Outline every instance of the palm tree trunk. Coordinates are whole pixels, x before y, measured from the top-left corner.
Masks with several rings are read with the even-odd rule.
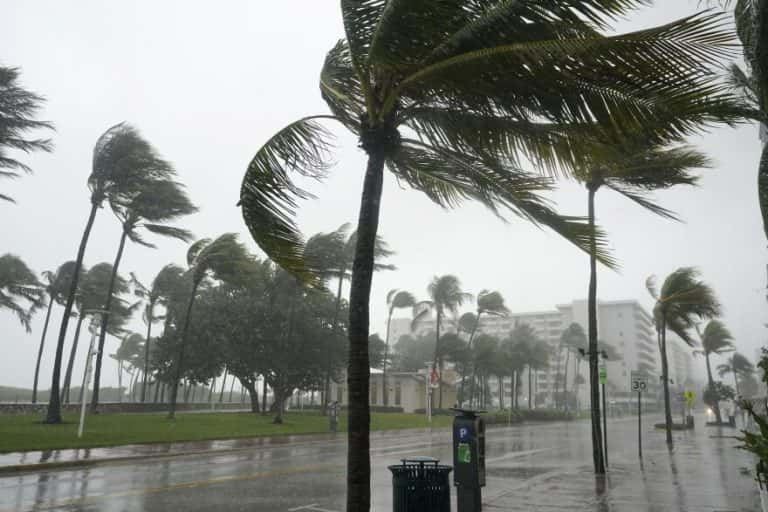
[[[503,376],[499,375],[497,377],[498,381],[499,391],[499,407],[502,411],[504,408],[504,387]]]
[[[664,399],[665,415],[666,443],[671,447],[673,443],[672,435],[671,431],[672,427],[672,417],[669,393],[668,361],[666,347],[666,319],[664,315],[662,315],[661,325],[659,334],[661,341],[661,351],[662,375]]]
[[[232,403],[233,393],[234,388],[236,383],[236,379],[234,377],[231,382],[231,385],[228,397],[228,403]]]
[[[433,371],[437,371],[438,379],[438,397],[439,395],[438,409],[442,409],[442,358],[440,355],[440,334],[441,326],[442,312],[438,307],[436,321],[436,337],[435,352],[433,364]],[[434,398],[432,402],[434,405]]]
[[[712,374],[710,362],[709,353],[705,351],[705,357],[707,372],[708,380],[708,384],[710,392],[715,399],[711,405],[714,411],[716,421],[718,424],[722,423],[722,419],[721,414],[719,407],[719,402],[716,397],[715,393],[714,380]]]
[[[53,302],[53,297],[50,295],[46,316],[39,347],[34,376],[32,398],[32,402],[33,404],[37,402],[37,395],[39,372],[43,351],[45,339],[49,323]]]
[[[226,380],[228,372],[228,368],[226,367],[225,366],[225,371],[223,375],[223,380],[222,378],[220,393],[218,402],[223,404],[223,397],[225,392]]]
[[[563,394],[564,400],[564,405],[566,409],[569,407],[568,386],[568,374],[570,355],[571,351],[570,348],[566,348],[566,357],[564,373]]]
[[[169,419],[175,419],[175,413],[178,389],[178,385],[181,377],[184,354],[192,309],[199,282],[194,282],[187,307],[182,333],[181,344],[176,364],[176,369],[171,392],[171,399],[170,408],[168,416]]]
[[[588,296],[588,330],[590,387],[593,461],[595,473],[600,475],[605,474],[602,431],[601,424],[600,397],[598,365],[597,295],[596,244],[594,229],[595,229],[595,195],[597,187],[593,185],[588,185],[588,211],[590,231],[590,274]]]
[[[61,408],[59,384],[65,339],[70,315],[73,307],[85,251],[99,205],[96,201],[92,200],[91,210],[80,244],[78,251],[69,292],[66,301],[61,322],[54,362],[49,402],[45,423],[54,424],[61,423]]]
[[[533,384],[532,375],[532,367],[529,363],[528,368],[528,405],[529,410],[533,408],[532,393]]]
[[[388,398],[387,375],[387,364],[389,344],[390,336],[390,332],[391,320],[394,308],[390,306],[389,313],[387,323],[387,329],[385,343],[385,349],[383,362],[382,375],[383,397],[383,406],[386,407],[388,406]]]
[[[343,283],[346,273],[346,268],[342,267],[339,271],[337,292],[335,300],[334,315],[331,327],[331,333],[333,337],[337,330],[342,298]],[[330,349],[327,345],[326,350],[326,365],[324,383],[323,401],[321,409],[321,414],[326,416],[329,402],[331,375],[331,360]]]
[[[262,408],[261,413],[262,415],[266,415],[268,411],[267,404],[267,385],[266,380],[262,375],[262,403],[261,401]]]
[[[94,377],[94,381],[91,405],[91,413],[96,413],[98,409],[100,385],[101,370],[103,359],[104,346],[109,322],[109,318],[114,288],[120,263],[124,249],[127,236],[127,232],[124,228],[121,236],[117,254],[113,266],[103,312],[101,316],[101,330],[100,330]]]
[[[469,365],[470,358],[467,363],[463,369],[461,377],[461,383],[458,398],[459,403],[463,402],[464,388],[464,382],[465,382],[467,373],[470,373],[474,379],[474,368],[472,368],[470,372],[466,370],[470,370]],[[479,325],[480,317],[483,312],[479,311],[474,325],[468,341],[468,350],[470,354],[471,352],[473,339],[477,329]]]
[[[122,361],[118,361],[118,399],[119,403],[122,403],[123,392],[122,391]]]
[[[732,369],[734,377],[735,389],[737,399],[740,395],[738,377],[737,372],[735,367],[732,368]]]
[[[347,466],[347,512],[366,512],[370,510],[370,427],[369,384],[370,372],[368,348],[370,295],[374,265],[374,252],[379,220],[380,205],[383,186],[383,171],[385,160],[382,141],[363,141],[369,156],[363,188],[357,231],[357,238],[350,293],[348,378],[348,443]],[[389,136],[380,132],[379,137]]]
[[[144,403],[146,398],[147,379],[149,374],[149,360],[151,337],[151,332],[153,316],[154,302],[152,298],[147,309],[147,333],[145,342],[144,355],[143,380],[141,396],[141,402]]]
[[[62,389],[62,393],[65,403],[70,404],[70,388],[72,373],[78,345],[79,338],[81,330],[81,326],[85,317],[82,311],[79,315],[73,342],[67,367],[64,382]]]
[[[560,406],[559,394],[560,374],[560,370],[562,350],[562,341],[559,345],[557,354],[556,369],[554,381],[554,387],[553,402],[556,409]]]

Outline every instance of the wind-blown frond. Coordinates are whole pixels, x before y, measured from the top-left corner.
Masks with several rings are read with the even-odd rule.
[[[295,185],[289,176],[290,172],[295,172],[302,176],[320,180],[324,177],[330,164],[331,134],[318,123],[317,119],[336,119],[331,116],[315,116],[301,119],[285,127],[260,148],[252,160],[242,183],[239,202],[245,222],[254,239],[268,257],[287,271],[306,281],[316,281],[316,277],[309,272],[303,260],[304,243],[293,218],[300,199],[312,198],[311,194]]]
[[[345,40],[340,40],[327,54],[320,76],[320,86],[321,94],[334,116],[342,122],[347,128],[357,134],[360,129],[360,120],[364,115],[366,106],[359,79],[355,72],[349,48]]]
[[[159,224],[143,224],[143,227],[147,230],[155,234],[176,239],[183,241],[188,242],[194,238],[194,235],[188,230],[181,228]]]

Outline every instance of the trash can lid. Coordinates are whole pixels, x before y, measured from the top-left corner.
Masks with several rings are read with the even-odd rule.
[[[419,463],[423,464],[430,463],[437,464],[439,463],[439,459],[431,457],[425,456],[415,456],[406,458],[400,460],[403,464],[414,463]]]

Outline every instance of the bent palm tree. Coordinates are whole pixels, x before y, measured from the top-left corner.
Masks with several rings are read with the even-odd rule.
[[[453,275],[434,276],[428,287],[429,300],[419,302],[416,307],[420,310],[413,321],[416,325],[421,319],[432,311],[436,313],[435,336],[435,349],[432,368],[437,369],[439,382],[438,395],[438,409],[442,409],[443,381],[442,383],[443,360],[441,356],[441,324],[447,312],[456,315],[460,306],[465,302],[472,299],[472,295],[463,291],[459,279]]]
[[[747,377],[753,375],[755,371],[754,365],[744,356],[736,351],[724,364],[718,365],[717,369],[720,376],[723,377],[729,373],[733,373],[736,396],[740,398],[741,394],[739,384],[739,376]]]
[[[342,303],[342,292],[344,281],[351,278],[352,270],[357,242],[357,232],[350,233],[350,224],[344,224],[335,231],[328,233],[320,233],[310,238],[307,242],[304,254],[306,262],[314,274],[319,276],[323,281],[338,279],[334,312],[331,325],[333,334],[337,331]],[[395,270],[396,266],[379,263],[379,260],[392,256],[394,252],[389,249],[387,244],[381,237],[377,236],[374,243],[374,260],[373,271],[390,270]],[[330,359],[326,363],[326,373],[323,391],[323,400],[322,409],[325,413],[329,400],[331,374]]]
[[[21,173],[32,173],[32,168],[8,155],[8,150],[14,150],[29,153],[36,151],[52,151],[52,145],[49,139],[29,139],[24,136],[29,131],[39,129],[53,129],[52,123],[36,120],[35,116],[40,109],[45,100],[41,97],[21,87],[18,82],[19,74],[19,69],[0,66],[0,133],[0,178],[7,178],[14,179],[20,177]],[[15,202],[9,195],[0,193],[0,200]]]
[[[17,315],[27,332],[31,332],[30,320],[37,308],[42,307],[45,293],[43,285],[38,280],[34,272],[30,270],[21,258],[11,254],[0,255],[0,308],[8,309]]]
[[[92,171],[88,179],[88,186],[91,192],[91,206],[89,216],[79,245],[70,289],[64,306],[57,344],[52,375],[51,393],[45,422],[51,424],[61,423],[60,393],[59,389],[62,359],[67,330],[79,282],[84,256],[97,211],[106,199],[113,199],[125,192],[131,193],[139,179],[145,179],[150,176],[137,176],[134,171],[141,168],[142,160],[146,154],[146,143],[134,128],[123,122],[112,127],[99,137],[93,150]]]
[[[144,361],[142,373],[143,377],[141,397],[141,403],[145,402],[147,382],[149,371],[149,364],[152,324],[163,319],[163,315],[157,315],[155,310],[156,306],[166,306],[174,289],[178,287],[184,272],[182,268],[174,264],[168,264],[160,270],[151,283],[150,288],[143,285],[132,272],[131,279],[135,294],[146,302],[143,317],[147,327],[147,332],[144,347]]]
[[[168,418],[175,419],[175,413],[179,381],[183,370],[184,355],[192,310],[199,286],[209,275],[216,279],[226,282],[242,279],[242,271],[250,262],[247,252],[234,233],[226,233],[214,240],[208,239],[201,239],[191,245],[187,253],[187,261],[191,284],[184,317],[179,349],[175,364],[174,378],[172,382],[170,408]]]
[[[188,198],[183,186],[172,179],[175,175],[175,171],[171,165],[160,158],[149,144],[145,142],[143,158],[139,159],[141,167],[132,171],[140,178],[132,185],[136,187],[132,192],[110,197],[109,204],[122,225],[122,231],[113,269],[114,277],[117,274],[127,239],[149,248],[156,248],[156,246],[144,240],[140,233],[142,228],[151,233],[187,242],[192,239],[192,235],[188,230],[166,225],[184,216],[194,213],[197,209]],[[93,412],[98,407],[101,369],[106,331],[112,300],[112,287],[110,286],[106,295],[99,339],[91,407]]]
[[[67,294],[71,285],[71,278],[74,271],[75,262],[71,261],[63,264],[54,272],[48,271],[43,272],[43,276],[45,280],[45,292],[48,296],[48,302],[46,315],[37,357],[34,376],[32,396],[32,403],[37,403],[37,393],[39,372],[44,346],[46,336],[49,324],[52,308],[54,302],[62,303],[64,298]]]
[[[654,314],[661,358],[665,413],[666,437],[667,444],[671,447],[673,443],[671,432],[672,426],[672,417],[669,396],[669,380],[666,335],[667,330],[671,330],[690,346],[695,344],[690,332],[695,325],[695,317],[699,319],[718,317],[721,308],[712,289],[700,279],[698,270],[690,267],[684,267],[676,270],[666,278],[660,289],[657,289],[654,275],[646,280],[646,287],[655,301]]]
[[[720,355],[735,350],[733,343],[733,336],[724,324],[718,320],[711,320],[701,332],[697,324],[696,329],[700,339],[702,349],[694,351],[694,354],[701,354],[705,357],[708,382],[708,387],[715,399],[714,403],[709,404],[714,411],[716,418],[718,424],[722,423],[722,419],[715,392],[714,394],[715,386],[709,357],[713,354]]]
[[[598,144],[591,150],[593,162],[588,168],[580,169],[576,172],[577,178],[585,184],[588,194],[588,219],[591,226],[595,226],[595,196],[599,189],[604,186],[615,191],[652,212],[666,218],[677,219],[672,212],[658,205],[647,196],[647,192],[658,189],[666,189],[678,185],[694,185],[698,179],[690,173],[692,169],[706,167],[709,163],[705,156],[695,150],[683,146],[673,147],[648,146],[644,144],[633,150],[618,150]],[[590,402],[594,464],[597,473],[601,474],[605,472],[602,444],[599,377],[598,372],[597,273],[596,243],[592,243],[590,250],[590,276],[588,292],[588,350]]]
[[[469,331],[470,335],[467,343],[470,351],[472,350],[472,344],[483,314],[488,314],[494,316],[505,316],[510,312],[505,305],[503,296],[497,291],[482,290],[477,297],[477,313],[474,317],[474,323]],[[463,400],[464,394],[464,385],[466,378],[466,370],[469,369],[465,367],[462,375],[460,388],[458,398],[460,405]],[[476,379],[472,368],[472,380]],[[464,317],[463,315],[459,322],[460,327]]]
[[[554,186],[551,180],[519,169],[522,155],[542,168],[573,170],[585,156],[572,134],[591,134],[600,125],[617,141],[638,133],[649,140],[663,142],[689,132],[701,119],[709,119],[730,98],[716,81],[716,71],[707,67],[731,51],[732,34],[720,26],[721,16],[708,13],[632,34],[605,36],[609,21],[645,3],[641,0],[489,1],[468,3],[464,0],[341,0],[345,37],[328,52],[320,77],[321,93],[332,114],[305,117],[280,130],[254,155],[242,183],[239,204],[253,238],[274,262],[303,279],[318,280],[302,260],[303,242],[293,217],[299,201],[312,195],[295,184],[290,174],[321,180],[329,170],[330,135],[320,121],[335,120],[356,135],[368,159],[360,205],[350,298],[349,409],[347,485],[347,510],[358,512],[370,510],[368,350],[370,292],[385,166],[402,183],[422,192],[442,207],[455,207],[467,200],[478,200],[501,217],[508,212],[557,231],[587,250],[589,227],[580,219],[559,217],[539,194]]]
[[[393,289],[388,293],[387,298],[388,313],[387,320],[387,330],[386,334],[382,373],[383,397],[383,405],[388,407],[387,367],[389,354],[390,331],[392,315],[396,309],[413,308],[416,304],[415,297],[409,292],[402,290]]]

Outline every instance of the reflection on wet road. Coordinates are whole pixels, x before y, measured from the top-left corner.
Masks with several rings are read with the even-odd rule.
[[[758,502],[751,476],[741,474],[741,469],[752,465],[748,455],[733,448],[738,442],[726,437],[709,437],[718,433],[704,429],[676,434],[677,446],[672,455],[666,450],[662,434],[651,431],[653,418],[644,427],[645,459],[641,466],[636,453],[636,423],[630,418],[609,423],[612,468],[608,480],[596,480],[590,472],[591,451],[588,422],[577,422],[488,429],[488,485],[484,491],[485,510],[544,511],[713,511],[752,511]],[[0,478],[0,511],[51,510],[74,511],[307,511],[332,512],[344,510],[346,439],[341,435],[335,438],[316,438],[248,447],[233,452],[195,455],[36,473]],[[391,478],[386,466],[410,455],[429,455],[450,463],[450,432],[444,429],[431,432],[389,432],[372,438],[373,488],[375,511],[391,511]]]

